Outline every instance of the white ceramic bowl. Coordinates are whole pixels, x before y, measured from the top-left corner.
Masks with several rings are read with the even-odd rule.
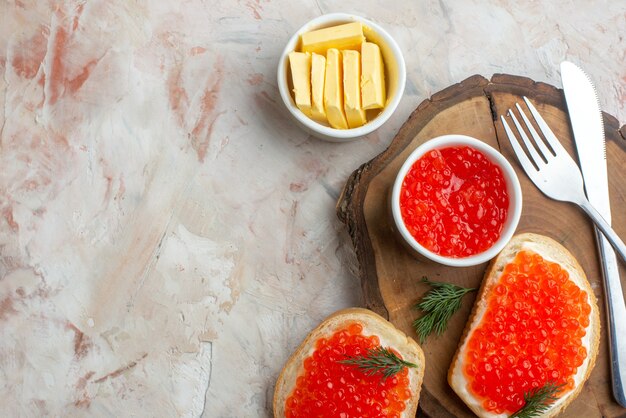
[[[421,259],[427,259],[445,265],[457,267],[466,267],[480,264],[489,260],[496,256],[510,240],[516,230],[522,210],[522,193],[518,178],[510,163],[504,158],[500,152],[480,140],[464,135],[445,135],[427,141],[412,152],[401,167],[395,180],[391,195],[391,211],[397,231],[414,255]],[[499,239],[487,250],[469,257],[455,258],[438,255],[430,251],[418,243],[408,230],[403,220],[400,209],[400,193],[403,181],[409,170],[416,161],[431,150],[444,148],[452,146],[469,146],[481,152],[493,163],[501,168],[506,184],[509,201],[508,213]]]
[[[345,142],[362,137],[374,131],[387,121],[397,107],[403,94],[406,81],[406,71],[404,59],[401,50],[391,36],[381,27],[373,22],[355,15],[343,13],[333,13],[320,16],[310,21],[300,28],[290,39],[284,49],[280,58],[277,74],[278,85],[281,97],[289,112],[304,129],[316,137],[333,142]],[[373,119],[360,127],[351,129],[338,129],[319,123],[308,117],[298,109],[290,92],[289,74],[290,76],[288,54],[298,48],[301,33],[354,21],[359,21],[363,23],[364,34],[367,39],[376,43],[380,47],[385,66],[385,77],[387,97],[387,103],[383,110]]]

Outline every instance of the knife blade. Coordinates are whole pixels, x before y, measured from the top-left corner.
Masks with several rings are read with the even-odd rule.
[[[573,63],[565,61],[561,65],[561,77],[571,123],[588,199],[596,209],[609,224],[611,223],[611,214],[608,189],[608,178],[606,160],[604,126],[596,92],[587,75]]]
[[[581,69],[571,62],[564,61],[561,65],[561,77],[571,125],[588,199],[610,225],[611,219],[604,125],[596,91],[590,79]],[[601,232],[596,229],[596,238],[601,259],[604,287],[607,305],[608,329],[610,348],[613,394],[619,404],[626,407],[626,307],[623,296],[616,256],[611,246]]]

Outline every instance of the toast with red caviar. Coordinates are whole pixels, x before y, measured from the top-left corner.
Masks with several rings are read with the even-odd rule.
[[[600,330],[599,314],[596,299],[583,270],[572,254],[564,247],[549,237],[528,233],[515,236],[488,267],[470,317],[448,373],[448,383],[474,413],[481,417],[509,416],[523,408],[532,408],[533,404],[526,397],[536,397],[545,389],[549,389],[553,397],[539,413],[545,417],[552,417],[563,411],[577,396],[591,372],[598,353]]]
[[[425,362],[422,350],[416,342],[379,315],[363,308],[348,308],[332,314],[311,332],[291,356],[282,370],[276,382],[273,402],[274,416],[280,418],[323,416],[334,417],[415,417],[424,373]]]

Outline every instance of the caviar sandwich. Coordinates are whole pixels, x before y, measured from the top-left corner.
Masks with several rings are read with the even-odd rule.
[[[275,417],[317,417],[322,416],[345,417],[415,417],[424,371],[424,354],[417,343],[380,316],[366,309],[350,308],[333,313],[311,332],[287,362],[280,374],[276,384],[273,404]]]
[[[580,265],[564,247],[550,238],[534,234],[522,234],[515,237],[489,266],[461,341],[450,367],[448,377],[449,384],[470,409],[480,417],[539,416],[551,417],[562,411],[577,396],[591,372],[598,352],[600,329],[599,313],[594,294]]]

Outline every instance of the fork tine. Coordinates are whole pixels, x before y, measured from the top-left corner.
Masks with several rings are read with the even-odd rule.
[[[515,105],[523,120],[528,130],[533,138],[536,145],[538,147],[539,153],[543,158],[544,161],[547,162],[549,158],[554,156],[551,150],[549,150],[545,143],[537,132],[532,124],[519,104],[520,103],[516,103]]]
[[[534,182],[538,173],[538,171],[526,154],[520,145],[516,137],[503,115],[501,115],[501,121],[505,130],[507,137],[513,148],[515,154],[518,160],[527,174]]]
[[[508,114],[511,118],[518,132],[528,151],[531,160],[538,169],[539,169],[546,164],[546,160],[541,157],[533,144],[526,134],[524,130],[511,109],[509,109]],[[536,143],[537,139],[538,138],[533,137]]]
[[[533,117],[547,141],[553,150],[555,155],[557,155],[563,152],[567,154],[567,152],[562,145],[535,107],[525,95],[523,98],[533,116]]]

